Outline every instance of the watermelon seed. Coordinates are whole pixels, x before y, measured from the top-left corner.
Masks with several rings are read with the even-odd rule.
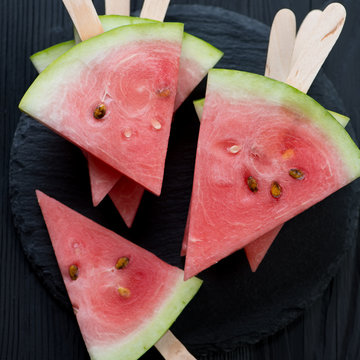
[[[301,170],[297,169],[290,169],[289,174],[291,177],[295,179],[300,180],[304,179],[304,174]]]
[[[76,315],[78,313],[79,307],[76,305],[71,306],[73,307],[74,314]]]
[[[100,119],[104,117],[106,113],[106,108],[104,104],[99,104],[96,108],[94,112],[94,116],[96,119]]]
[[[118,259],[116,263],[115,268],[119,270],[119,269],[123,269],[127,267],[129,263],[129,258],[125,257],[122,257]]]
[[[229,152],[233,154],[235,154],[239,152],[240,151],[240,147],[238,145],[234,145],[229,148],[228,149]]]
[[[282,189],[280,185],[277,182],[273,182],[271,186],[271,194],[274,198],[279,199],[282,194]]]
[[[131,293],[129,289],[123,287],[119,287],[118,289],[118,293],[123,297],[127,298],[130,297]]]
[[[160,130],[162,126],[160,122],[158,120],[154,119],[153,120],[152,118],[151,123],[154,129],[159,130]]]
[[[72,280],[76,280],[78,277],[78,267],[74,264],[69,267],[69,273],[70,277]]]
[[[125,137],[125,138],[129,139],[132,135],[132,130],[130,129],[125,129],[123,133],[123,134]]]
[[[256,179],[251,176],[250,175],[247,179],[247,184],[250,190],[255,193],[256,192],[258,191],[258,184],[256,180]]]
[[[163,88],[165,89],[161,89],[157,91],[158,96],[162,97],[166,98],[164,97],[169,97],[171,93],[170,89],[168,88]]]

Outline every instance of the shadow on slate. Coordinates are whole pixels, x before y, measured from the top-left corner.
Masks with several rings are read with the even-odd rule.
[[[322,293],[335,273],[345,252],[355,240],[358,223],[359,195],[358,181],[333,195],[287,223],[256,273],[252,274],[242,251],[237,252],[199,275],[205,282],[200,291],[171,329],[189,349],[198,355],[219,351],[235,349],[240,343],[253,343],[285,326],[294,319]],[[202,82],[176,114],[170,139],[162,196],[158,198],[146,192],[132,230],[127,229],[108,198],[97,208],[92,208],[86,161],[78,149],[25,115],[21,116],[12,147],[10,181],[11,201],[15,224],[24,250],[33,268],[52,295],[70,310],[70,305],[40,211],[36,201],[34,190],[39,189],[51,196],[154,253],[167,262],[183,268],[183,260],[179,255],[190,198],[199,124],[191,101],[204,96],[206,82]],[[208,41],[225,52],[225,56],[217,67],[234,68],[262,74],[264,70],[269,30],[267,26],[239,14],[221,9],[196,5],[184,6],[171,6],[166,20],[184,22],[187,31]],[[332,84],[324,75],[320,73],[309,94],[327,108],[344,113],[344,108]]]

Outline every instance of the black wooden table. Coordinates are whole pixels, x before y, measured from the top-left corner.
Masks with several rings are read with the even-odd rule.
[[[71,23],[60,0],[2,0],[0,32],[2,49],[0,95],[2,114],[0,143],[1,155],[0,182],[1,205],[0,210],[0,359],[34,359],[38,360],[55,359],[86,359],[83,342],[78,337],[75,319],[51,297],[30,268],[14,231],[8,196],[8,180],[10,147],[20,113],[17,106],[22,95],[36,75],[28,59],[31,54],[50,45],[71,38]],[[242,345],[234,353],[214,354],[212,359],[360,359],[360,246],[356,244],[346,255],[338,273],[320,299],[300,317],[278,333],[254,345]],[[358,102],[360,91],[360,71],[358,64],[360,53],[360,25],[358,21],[360,2],[356,0],[343,0],[343,4],[347,7],[348,18],[339,42],[335,47],[324,67],[326,75],[331,79],[342,99],[358,138],[360,137],[360,106]],[[172,0],[174,4],[198,4],[219,6],[254,18],[270,25],[275,14],[280,8],[287,7],[295,12],[299,23],[307,12],[314,8],[324,8],[328,2],[317,0],[247,0],[202,0],[190,1]],[[99,13],[104,13],[102,1],[94,1]],[[142,1],[133,1],[132,10],[139,9]],[[157,358],[156,351],[152,350],[144,358]]]

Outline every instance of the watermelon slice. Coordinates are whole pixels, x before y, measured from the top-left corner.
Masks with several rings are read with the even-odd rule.
[[[177,91],[175,101],[175,111],[186,98],[206,75],[208,71],[218,62],[223,55],[221,51],[197,37],[184,33],[183,42],[180,60]],[[90,153],[88,160],[93,203],[96,207],[121,178],[121,174],[117,172],[106,164],[100,164],[100,160],[92,157]],[[139,184],[131,184],[130,178],[126,182],[130,188],[127,188],[123,182],[110,196],[119,212],[126,224],[132,224],[138,208],[141,198],[135,197],[132,202],[128,194],[133,192],[134,188],[138,188]],[[111,30],[117,27],[132,24],[156,22],[152,20],[133,17],[113,15],[107,15],[99,17],[105,32]],[[62,43],[45,50],[32,55],[31,60],[37,69],[43,69],[51,63],[59,54],[59,49],[63,49],[65,53],[68,49],[67,43]],[[75,38],[76,42],[80,42],[80,38],[75,30]],[[138,189],[137,195],[140,195],[140,189]],[[121,194],[119,188],[123,189]],[[122,202],[126,199],[125,203]]]
[[[259,75],[230,70],[210,70],[208,85],[199,138],[190,213],[188,241],[186,253],[185,278],[191,277],[293,217],[360,176],[360,151],[340,124],[322,107],[308,96],[285,84]]]
[[[98,159],[90,154],[85,153],[88,163],[89,174],[92,196],[93,205],[97,206],[111,190],[120,179],[123,175],[102,161]]]
[[[282,227],[282,224],[269,232],[261,236],[244,247],[245,253],[247,257],[251,270],[255,272],[262,261],[273,242],[280,231]],[[348,123],[351,118],[332,111],[328,111],[344,128]],[[200,99],[193,102],[199,121],[201,120],[205,99]],[[189,212],[181,252],[181,256],[185,256],[186,252],[188,237],[188,231],[190,212]]]
[[[159,340],[179,315],[201,286],[201,280],[194,278],[183,282],[183,271],[167,264],[154,255],[101,226],[41,192],[37,190],[37,196],[49,233],[56,256],[77,320],[91,359],[109,360],[114,359],[137,359]]]
[[[44,50],[38,52],[30,56],[30,60],[38,72],[39,73],[46,69],[45,68],[62,55],[74,46],[76,45],[74,39],[69,41],[60,43],[52,46]]]
[[[161,191],[165,160],[177,85],[177,79],[183,32],[183,25],[174,23],[152,23],[119,27],[79,44],[68,51],[41,73],[24,96],[20,104],[20,109],[83,149],[158,195]]]

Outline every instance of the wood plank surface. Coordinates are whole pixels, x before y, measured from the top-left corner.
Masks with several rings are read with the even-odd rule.
[[[20,113],[17,106],[22,95],[36,75],[28,58],[34,52],[61,41],[68,40],[72,35],[70,18],[60,0],[2,0],[2,10],[0,14],[0,29],[2,56],[0,63],[0,98],[2,113],[0,143],[0,217],[1,221],[0,234],[0,360],[89,359],[83,343],[79,338],[75,318],[59,306],[31,271],[14,231],[8,197],[8,164],[12,139]],[[355,360],[360,358],[360,242],[346,257],[340,271],[322,297],[305,314],[283,330],[255,345],[241,346],[237,351],[200,358],[205,359],[260,359],[265,360],[276,359],[324,359]],[[358,65],[360,54],[360,25],[358,19],[360,4],[359,0],[342,0],[349,15],[342,35],[325,65],[324,70],[333,82],[343,101],[359,139],[360,133],[360,108],[358,104],[360,91],[360,69]],[[171,4],[198,4],[218,6],[250,16],[270,25],[275,14],[280,8],[288,7],[296,13],[298,25],[307,12],[315,8],[324,8],[330,1],[310,0],[297,1],[293,0],[198,0],[194,1],[172,0]],[[145,354],[144,359],[162,359],[155,349]],[[104,13],[103,1],[94,1],[98,13]],[[131,3],[132,11],[141,7],[142,1],[136,0]]]

